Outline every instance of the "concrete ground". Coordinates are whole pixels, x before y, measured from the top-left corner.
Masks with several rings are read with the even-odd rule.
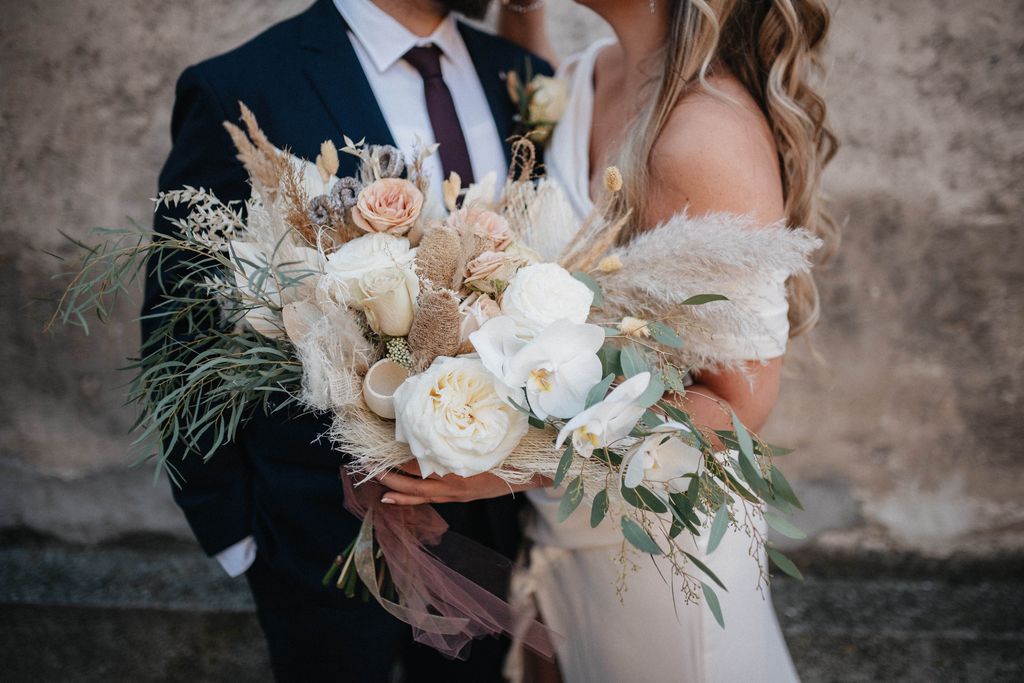
[[[190,546],[149,541],[99,548],[83,548],[21,540],[0,547],[0,681],[268,681],[267,657],[244,582],[227,579],[214,564]],[[803,558],[808,577],[804,584],[780,578],[773,585],[774,603],[803,681],[1024,681],[1024,579],[1017,561],[980,567],[962,562],[934,563],[842,561],[810,556]]]

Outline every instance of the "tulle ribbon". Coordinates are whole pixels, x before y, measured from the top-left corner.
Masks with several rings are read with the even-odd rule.
[[[389,613],[412,627],[414,639],[452,658],[467,659],[472,640],[487,635],[506,635],[548,659],[553,659],[555,634],[528,615],[519,614],[500,595],[507,593],[512,567],[511,562],[498,553],[448,529],[448,523],[429,505],[404,506],[379,503],[386,488],[372,480],[355,485],[350,474],[343,469],[344,508],[363,521],[353,549],[353,563],[360,578],[373,598]],[[374,539],[382,554],[401,602],[395,602],[382,595],[374,563]]]

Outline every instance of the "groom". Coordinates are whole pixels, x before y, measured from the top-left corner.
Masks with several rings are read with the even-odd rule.
[[[490,0],[319,0],[307,11],[273,27],[241,47],[185,70],[178,83],[172,121],[173,148],[158,181],[162,192],[188,185],[210,189],[224,202],[249,198],[246,175],[222,123],[239,119],[239,101],[251,108],[272,143],[306,159],[314,159],[323,140],[365,139],[368,144],[394,144],[407,153],[418,143],[441,142],[440,152],[428,162],[435,192],[449,172],[458,172],[465,183],[493,172],[505,176],[514,111],[500,74],[530,65],[534,73],[550,74],[549,66],[509,43],[458,22],[450,11],[480,18]],[[322,436],[330,424],[316,415],[258,414],[241,427],[234,442],[225,444],[204,464],[200,453],[174,453],[173,464],[185,482],[173,492],[202,548],[234,576],[246,574],[269,646],[275,678],[284,681],[389,681],[399,661],[408,681],[499,681],[503,646],[492,638],[474,643],[468,662],[449,662],[427,648],[410,643],[410,629],[387,614],[375,603],[345,598],[337,588],[321,586],[321,578],[333,559],[357,533],[359,522],[342,508],[341,457]],[[515,506],[509,495],[470,503],[437,506],[453,529],[513,558],[519,540]],[[148,273],[143,324],[144,343],[169,343],[154,336],[174,276],[166,263]],[[342,154],[340,176],[354,174],[356,158]],[[156,229],[168,234],[173,210],[156,217]],[[494,492],[467,493],[463,500],[493,496]]]

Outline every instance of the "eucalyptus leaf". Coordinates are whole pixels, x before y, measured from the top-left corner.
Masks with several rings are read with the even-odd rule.
[[[660,377],[656,374],[652,374],[648,386],[642,394],[636,399],[635,403],[644,408],[648,408],[658,403],[665,393],[665,387]]]
[[[728,298],[719,294],[700,294],[698,295],[692,296],[681,302],[681,305],[700,305],[715,301],[727,301]]]
[[[769,474],[772,487],[776,495],[799,509],[803,510],[803,507],[789,483],[779,469],[773,465],[770,469]]]
[[[805,539],[807,537],[806,533],[799,529],[788,520],[771,511],[764,511],[764,517],[769,526],[788,538],[799,540]]]
[[[632,545],[642,552],[654,555],[660,555],[664,553],[658,545],[648,534],[641,525],[627,516],[623,515],[621,519],[621,525],[624,536]]]
[[[610,374],[618,376],[623,374],[621,363],[621,350],[616,346],[609,344],[605,344],[597,353],[598,357],[601,361],[602,365],[602,372],[606,375]]]
[[[685,393],[686,389],[684,375],[679,369],[673,365],[665,365],[662,371],[662,377],[668,389],[679,394]]]
[[[702,589],[706,604],[720,627],[724,629],[725,627],[724,621],[719,600],[713,589],[705,583],[701,582]]]
[[[718,586],[727,591],[727,589],[724,584],[710,568],[703,562],[692,554],[685,551],[681,551],[685,556],[707,576],[718,585]]]
[[[594,296],[592,306],[600,308],[604,303],[603,293],[600,286],[594,278],[587,274],[581,271],[574,271],[572,274],[573,277],[587,286],[593,292]]]
[[[768,546],[767,554],[771,561],[782,571],[788,575],[801,581],[805,580],[803,575],[792,561],[783,554],[774,548]]]
[[[609,373],[603,380],[590,389],[587,395],[586,400],[585,407],[589,408],[603,400],[615,378],[614,374]]]
[[[592,504],[590,526],[595,528],[602,522],[606,515],[608,510],[608,495],[606,489],[602,489],[595,496]]]
[[[558,514],[559,522],[563,522],[576,510],[583,498],[584,493],[584,489],[582,476],[578,476],[570,482],[560,502]]]
[[[649,489],[641,485],[631,488],[622,485],[621,492],[623,499],[630,505],[639,509],[648,510],[660,514],[667,512],[668,508],[664,502],[655,494]]]
[[[711,553],[718,547],[728,528],[729,518],[728,510],[726,505],[722,505],[716,513],[711,525],[708,540],[707,553]]]
[[[560,487],[573,461],[573,446],[571,440],[567,445],[562,455],[558,464],[553,482],[553,486],[556,488]]]
[[[661,322],[654,321],[647,324],[647,328],[654,340],[659,343],[672,348],[683,348],[684,342],[672,328]]]
[[[626,378],[630,378],[643,372],[648,372],[650,368],[642,353],[635,344],[629,343],[622,350],[620,356],[620,361],[623,373]]]

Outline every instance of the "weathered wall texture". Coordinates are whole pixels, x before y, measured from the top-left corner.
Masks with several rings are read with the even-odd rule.
[[[827,89],[833,120],[844,145],[826,179],[837,210],[847,221],[840,258],[819,274],[826,314],[812,342],[821,360],[799,342],[787,366],[784,396],[767,436],[799,449],[786,463],[811,509],[802,522],[825,547],[897,546],[932,553],[1024,548],[1022,422],[1024,248],[1019,227],[1022,216],[1024,4],[1010,0],[983,2],[890,0],[836,3],[831,53],[835,64]],[[238,44],[266,26],[304,8],[307,0],[156,3],[52,0],[6,4],[0,24],[0,168],[4,169],[0,197],[0,366],[4,371],[0,404],[0,528],[26,528],[77,541],[99,541],[137,532],[188,533],[162,482],[152,489],[150,467],[128,471],[125,453],[132,410],[120,407],[123,376],[113,370],[136,348],[135,301],[119,306],[114,325],[94,327],[89,338],[70,330],[41,334],[49,306],[34,300],[54,293],[52,277],[62,266],[44,252],[70,253],[58,230],[82,237],[90,226],[148,220],[157,172],[169,145],[167,131],[175,76],[189,64]],[[552,16],[560,51],[566,54],[605,30],[592,15],[559,0]]]

